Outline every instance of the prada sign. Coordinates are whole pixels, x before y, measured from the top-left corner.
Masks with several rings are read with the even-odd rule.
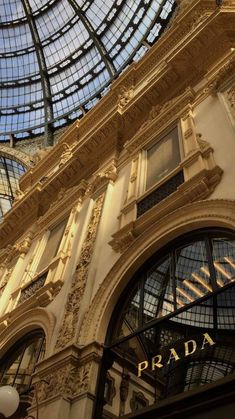
[[[198,341],[194,340],[189,340],[183,343],[181,348],[176,350],[174,347],[170,348],[167,356],[163,358],[162,354],[158,354],[153,357],[150,362],[146,360],[138,364],[138,377],[141,377],[143,371],[148,368],[154,371],[158,369],[162,368],[166,365],[168,365],[172,362],[176,362],[183,358],[193,354],[198,349],[203,350],[209,346],[213,346],[217,342],[214,342],[209,333],[203,333],[202,337]]]

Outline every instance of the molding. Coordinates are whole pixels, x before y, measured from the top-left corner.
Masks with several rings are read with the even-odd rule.
[[[33,330],[40,328],[44,329],[46,340],[46,356],[50,354],[51,348],[51,340],[53,333],[56,321],[54,316],[52,313],[41,308],[35,308],[33,309],[26,309],[23,314],[19,314],[16,316],[12,316],[9,313],[7,318],[1,322],[0,327],[0,355],[2,355],[10,349],[14,343],[18,341],[21,337]]]
[[[127,195],[127,200],[120,213],[119,218],[119,230],[112,235],[112,239],[109,243],[114,250],[121,253],[129,246],[142,231],[140,227],[142,224],[144,229],[153,222],[178,208],[183,206],[190,202],[207,198],[214,190],[221,179],[223,171],[214,161],[213,153],[213,149],[208,142],[203,139],[201,135],[196,133],[193,115],[192,106],[189,102],[194,95],[190,89],[185,94],[167,104],[165,110],[162,121],[161,114],[161,110],[155,114],[155,110],[149,122],[145,123],[144,142],[141,135],[134,137],[128,145],[132,154],[132,164]],[[151,188],[140,195],[141,191],[139,187],[141,175],[143,178],[143,167],[141,167],[141,151],[154,138],[156,144],[157,126],[163,126],[171,122],[167,108],[174,117],[176,111],[175,105],[179,111],[177,116],[181,116],[180,121],[182,137],[182,146],[184,151],[185,157],[175,169]],[[145,199],[160,188],[163,188],[165,183],[176,176],[183,169],[184,176],[184,183],[177,187],[176,191],[170,194],[143,214],[137,219],[137,213],[138,203]],[[183,109],[180,107],[184,105]]]
[[[94,342],[92,344],[88,345],[83,348],[79,348],[75,345],[71,345],[58,353],[53,355],[49,358],[43,360],[37,365],[33,380],[35,386],[37,386],[38,400],[40,405],[55,398],[69,398],[70,400],[82,395],[86,395],[91,391],[94,395],[95,389],[95,382],[91,383],[91,377],[94,367],[100,362],[102,354],[102,349],[100,345]],[[35,405],[35,399],[32,404]]]
[[[34,165],[35,163],[35,161],[33,157],[19,150],[9,147],[1,145],[0,146],[0,155],[11,158],[15,160],[20,163],[28,169]]]
[[[56,199],[52,201],[47,212],[42,216],[38,218],[37,223],[36,222],[39,231],[43,228],[47,228],[53,220],[54,223],[58,218],[63,218],[65,214],[72,210],[76,202],[82,204],[86,191],[88,187],[88,183],[84,180],[77,186],[75,186],[68,189],[64,188],[59,189]]]
[[[133,222],[131,222],[112,235],[113,239],[109,243],[115,252],[124,253],[131,244],[135,242],[136,238],[140,235],[155,222],[170,214],[173,211],[188,204],[190,202],[207,198],[213,191],[220,180],[222,175],[222,171],[217,165],[211,170],[203,170],[197,174],[197,175],[185,182],[176,189],[178,190],[170,195],[158,204],[153,206],[153,207]]]
[[[60,350],[67,346],[71,342],[75,339],[75,335],[80,309],[81,301],[85,291],[90,264],[95,244],[97,232],[101,217],[105,195],[105,192],[96,199],[94,204],[87,229],[87,233],[82,247],[80,257],[73,276],[72,281],[71,288],[69,292],[65,306],[64,318],[59,330],[55,347],[56,350]]]
[[[99,342],[103,342],[105,338],[109,321],[116,303],[121,293],[125,287],[128,281],[143,263],[148,258],[159,249],[174,239],[187,232],[206,227],[221,227],[235,230],[235,200],[221,200],[208,200],[191,203],[168,214],[159,220],[157,219],[146,228],[142,232],[133,243],[129,245],[124,254],[122,254],[103,281],[94,297],[84,318],[80,332],[78,344],[86,344],[94,340]]]
[[[137,132],[132,138],[131,140],[127,141],[124,147],[126,148],[130,155],[133,155],[141,149],[145,147],[150,142],[155,138],[161,134],[167,128],[177,121],[186,110],[190,104],[192,104],[196,96],[192,88],[188,88],[180,95],[166,102],[162,105],[157,105],[153,107],[149,113],[147,120],[145,121]]]
[[[38,163],[25,174],[20,181],[20,192],[18,196],[18,200],[10,211],[6,214],[5,219],[0,228],[0,245],[4,247],[16,240],[25,229],[48,211],[51,201],[56,200],[59,190],[63,188],[68,189],[78,185],[84,179],[88,181],[94,171],[98,173],[105,162],[114,154],[119,155],[125,143],[131,145],[130,141],[131,137],[141,137],[139,131],[147,119],[158,113],[158,109],[170,106],[171,100],[175,97],[185,96],[185,89],[190,86],[195,86],[207,77],[208,86],[220,77],[219,84],[228,77],[233,68],[231,61],[231,49],[234,45],[233,34],[235,25],[234,2],[224,2],[222,7],[216,9],[214,0],[198,0],[190,3],[175,14],[171,24],[158,41],[138,63],[133,63],[118,79],[114,81],[108,94],[102,98],[98,104],[81,119],[68,128],[54,147],[47,150],[40,150],[37,154]],[[197,93],[197,98],[204,89],[203,95],[212,94],[210,89],[205,93],[206,84]]]
[[[14,291],[11,296],[12,298],[13,307],[10,312],[6,312],[6,314],[1,317],[0,330],[6,328],[12,321],[16,319],[20,316],[22,312],[39,308],[47,306],[59,292],[63,284],[62,280],[58,280],[54,282],[48,282],[42,287],[38,289],[30,296],[21,303],[18,304],[17,299],[20,295],[21,288]],[[32,280],[32,284],[38,280],[36,279]],[[29,286],[29,284],[26,285]]]

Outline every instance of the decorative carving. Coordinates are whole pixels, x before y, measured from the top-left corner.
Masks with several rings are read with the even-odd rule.
[[[130,375],[128,374],[123,374],[122,377],[120,385],[120,399],[122,402],[126,402],[128,395],[129,387]]]
[[[203,151],[209,148],[211,148],[210,144],[206,141],[202,139],[202,135],[201,133],[197,133],[196,136],[197,142],[201,151]]]
[[[129,391],[130,375],[126,373],[123,372],[120,385],[119,391],[120,397],[120,401],[119,416],[123,416],[125,412],[125,404],[127,400]]]
[[[14,247],[15,251],[16,249],[19,254],[27,254],[30,248],[33,236],[33,233],[31,232],[29,232],[27,236],[20,242],[15,244]]]
[[[72,151],[72,147],[70,147],[67,143],[63,143],[62,146],[64,151],[63,152],[60,159],[59,167],[66,163],[73,155]]]
[[[130,403],[131,411],[134,412],[140,409],[141,408],[147,407],[149,405],[149,401],[142,392],[139,392],[133,391],[133,395],[130,401]]]
[[[112,406],[113,398],[114,398],[116,394],[115,383],[115,379],[111,376],[109,372],[107,372],[105,384],[105,392],[104,396],[105,402],[106,403],[111,406]]]
[[[13,271],[13,267],[8,269],[7,270],[7,271],[4,276],[0,282],[0,287],[3,288],[7,283]]]
[[[126,86],[122,86],[121,85],[120,92],[118,95],[118,107],[122,109],[127,105],[132,98],[134,94],[134,86],[132,84],[128,89]]]
[[[163,106],[159,105],[154,106],[149,113],[149,117],[148,118],[140,128],[140,130],[144,130],[154,119],[158,117],[160,113],[161,113],[169,106],[171,101],[167,101]]]
[[[235,85],[233,85],[227,92],[227,97],[230,104],[231,108],[235,108]]]
[[[133,230],[133,226],[128,224],[127,226],[128,227],[118,231],[118,232],[113,234],[113,238],[109,243],[109,244],[113,249],[114,250],[119,253],[123,253],[133,242],[135,239],[135,235]]]
[[[94,205],[87,231],[86,237],[83,244],[78,264],[72,280],[71,289],[69,293],[65,308],[65,312],[63,322],[60,328],[56,344],[56,349],[61,349],[63,348],[74,339],[76,327],[77,324],[81,300],[85,290],[89,267],[95,243],[96,236],[100,220],[105,194],[98,197]]]
[[[229,88],[225,93],[225,97],[230,111],[234,119],[235,119],[235,84]]]
[[[5,267],[9,266],[13,259],[19,255],[19,251],[18,250],[17,245],[11,246],[13,245],[8,245],[6,248],[2,249],[1,253],[0,258],[1,263],[4,264]]]
[[[207,85],[203,90],[204,95],[205,94],[212,93],[212,94],[216,94],[222,84],[227,81],[232,74],[234,74],[235,66],[235,58],[233,54],[230,59],[223,65],[213,78],[210,79]],[[227,91],[225,95],[226,97],[228,92]],[[230,89],[232,90],[235,88],[233,87]],[[228,97],[225,98],[229,101]],[[234,97],[232,92],[231,92],[233,97]]]
[[[64,209],[68,209],[77,202],[82,202],[85,196],[85,192],[87,189],[88,182],[82,180],[79,185],[68,189],[62,187],[59,191],[55,200],[51,203],[48,211],[42,216],[38,219],[37,224],[40,227],[44,227],[46,226],[59,215],[60,215]]]
[[[184,136],[184,137],[186,140],[192,136],[193,134],[193,132],[192,128],[189,128],[189,129],[185,131]]]
[[[42,288],[45,283],[47,275],[47,272],[41,276],[31,283],[25,288],[21,291],[21,294],[17,304],[19,304],[23,303],[23,302],[31,297],[41,288]]]
[[[13,205],[14,205],[21,199],[26,195],[19,189],[16,189],[14,194],[14,198]]]
[[[88,196],[95,192],[98,188],[102,187],[107,181],[111,181],[114,182],[117,178],[117,173],[116,162],[112,162],[112,163],[108,168],[103,170],[103,171],[98,173],[94,175],[86,190],[85,196]]]
[[[53,147],[49,146],[51,147],[44,148],[41,144],[40,146],[39,144],[37,152],[33,155],[33,157],[35,164],[36,164],[42,160],[49,152]]]
[[[28,168],[34,165],[34,161],[33,157],[28,155],[23,152],[16,149],[11,148],[6,146],[2,146],[1,144],[0,149],[0,154],[5,156],[8,157],[15,159],[22,164]]]
[[[58,367],[45,376],[36,384],[37,386],[38,401],[41,402],[49,398],[59,395],[68,396],[72,396],[81,394],[87,391],[88,389],[90,374],[91,364],[87,364],[79,366],[78,365],[74,365],[70,362],[65,365]],[[36,402],[34,400],[33,404]]]
[[[182,118],[182,112],[185,106],[189,105],[195,98],[195,92],[190,88],[188,88],[180,95],[175,98],[168,101],[162,105],[158,105],[152,108],[149,114],[148,118],[140,128],[132,139],[126,142],[125,146],[127,150],[131,153],[135,152],[141,147],[143,147],[143,131],[145,131],[145,137],[150,137],[152,133],[157,131],[157,129],[161,129],[167,123],[168,127],[171,120],[176,120],[180,115]]]

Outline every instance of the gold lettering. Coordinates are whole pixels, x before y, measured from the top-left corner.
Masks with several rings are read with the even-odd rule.
[[[144,361],[138,364],[138,377],[140,377],[143,370],[145,370],[148,366],[148,361]]]
[[[211,346],[215,345],[216,341],[215,343],[211,337],[210,337],[208,333],[204,333],[203,335],[204,337],[201,349],[202,351],[207,343],[208,344]]]
[[[194,340],[189,340],[185,342],[184,341],[185,354],[184,352],[185,357],[190,355],[194,353],[196,351],[197,347],[197,342]],[[165,365],[163,364],[162,363],[162,356],[160,353],[152,358],[151,367],[152,365],[152,371],[156,370],[157,368],[161,368]],[[210,337],[209,333],[203,333],[203,340],[201,348],[202,351],[204,349],[206,345],[212,346],[216,344],[216,342]],[[175,348],[171,348],[170,350],[169,348],[170,354],[167,362],[168,366],[172,360],[176,361],[180,360],[180,357],[176,351]],[[138,377],[141,377],[143,371],[149,367],[149,364],[147,360],[138,364]]]
[[[184,344],[185,348],[185,356],[188,356],[192,354],[196,351],[197,345],[196,341],[194,340],[188,340],[190,341],[186,341]],[[189,344],[192,344],[191,352],[189,349]]]
[[[157,355],[153,357],[152,360],[152,371],[156,370],[155,369],[155,367],[160,368],[164,367],[163,366],[163,364],[161,364],[162,358],[162,356],[161,355]],[[156,361],[157,359],[157,363]]]
[[[167,364],[171,364],[170,363],[173,358],[175,361],[178,361],[180,358],[177,353],[175,349],[173,348],[170,349],[170,354]]]

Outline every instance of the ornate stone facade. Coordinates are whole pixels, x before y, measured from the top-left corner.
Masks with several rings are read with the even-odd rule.
[[[235,153],[234,128],[230,123],[235,117],[234,68],[235,0],[225,1],[219,8],[214,0],[182,1],[169,26],[160,39],[139,62],[132,64],[112,85],[111,89],[94,108],[64,131],[54,146],[46,150],[41,149],[42,137],[28,143],[28,155],[26,141],[17,143],[15,148],[0,146],[0,153],[9,153],[25,162],[28,172],[22,177],[17,199],[0,226],[0,355],[4,356],[17,341],[38,329],[45,333],[46,352],[31,377],[37,393],[40,419],[91,419],[103,366],[100,361],[106,348],[109,324],[116,303],[132,277],[150,256],[183,234],[206,228],[225,229],[235,231],[234,157]],[[111,402],[105,405],[105,418],[131,413],[137,399],[147,404],[152,400],[145,387],[133,388],[133,380],[128,378],[128,373],[114,364],[112,373],[108,377],[112,382]],[[147,188],[146,179],[148,172],[148,150],[160,143],[173,129],[177,130],[176,140],[179,147],[179,162],[164,176]],[[181,181],[139,215],[138,207],[143,200],[167,187],[179,175]],[[48,252],[50,260],[39,270],[41,258]],[[29,413],[35,416],[37,402],[35,398]],[[65,225],[60,237],[57,228],[61,223]]]
[[[100,219],[105,195],[103,194],[95,201],[90,220],[88,225],[87,232],[76,269],[72,279],[71,289],[68,295],[67,301],[65,305],[65,310],[63,322],[60,328],[55,348],[58,350],[63,348],[74,341],[76,327],[78,319],[81,302],[85,289],[87,281],[89,268],[91,260]]]

